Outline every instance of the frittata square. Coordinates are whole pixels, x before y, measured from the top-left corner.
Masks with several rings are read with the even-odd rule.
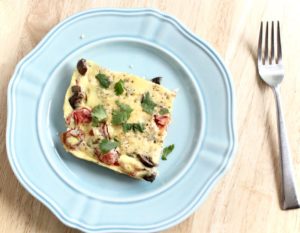
[[[174,100],[176,95],[174,91],[168,90],[159,84],[159,77],[150,81],[131,74],[118,72],[114,72],[99,66],[94,62],[81,59],[77,64],[77,68],[73,74],[70,85],[66,92],[63,109],[67,130],[61,134],[61,140],[65,149],[76,157],[96,163],[102,166],[138,179],[143,179],[152,182],[157,175],[157,167],[159,163],[162,152],[163,143],[167,132],[167,127],[171,121],[171,114]],[[169,150],[174,149],[171,146]]]

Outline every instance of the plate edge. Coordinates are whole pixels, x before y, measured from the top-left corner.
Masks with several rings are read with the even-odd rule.
[[[231,99],[230,100],[231,108],[230,115],[231,122],[229,122],[230,135],[232,140],[227,155],[228,159],[222,163],[213,180],[211,179],[206,183],[209,183],[206,191],[206,195],[202,194],[197,204],[186,214],[179,219],[165,225],[144,231],[145,232],[149,232],[166,229],[182,221],[186,218],[197,208],[208,193],[207,193],[229,168],[237,147],[235,116],[235,105],[234,90],[232,86],[232,80],[231,75],[227,68],[223,64],[221,59],[212,47],[191,32],[174,17],[155,9],[149,8],[123,9],[113,8],[95,8],[95,9],[79,12],[65,19],[52,28],[33,50],[28,53],[24,58],[20,60],[16,67],[13,75],[9,83],[7,92],[8,94],[7,102],[8,110],[7,117],[6,140],[6,148],[10,164],[16,176],[24,188],[36,198],[44,204],[56,216],[66,225],[90,232],[94,232],[94,230],[83,229],[85,226],[76,226],[76,223],[72,223],[61,214],[58,207],[56,207],[43,198],[46,194],[41,195],[35,192],[21,177],[12,159],[11,154],[12,154],[11,149],[10,136],[14,106],[13,107],[12,92],[16,82],[16,78],[22,69],[27,60],[29,59],[44,46],[48,39],[55,35],[55,31],[60,27],[70,21],[79,16],[95,12],[99,12],[112,11],[121,13],[136,12],[149,12],[157,14],[172,21],[182,29],[182,33],[191,37],[199,43],[202,43],[218,61],[218,63],[222,68],[227,78],[227,85]],[[119,232],[137,232],[142,229],[137,228],[131,229],[118,229]],[[115,229],[106,230],[108,229],[97,229],[97,231],[114,232],[117,230]]]

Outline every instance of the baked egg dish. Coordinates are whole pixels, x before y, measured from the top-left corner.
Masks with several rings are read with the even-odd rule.
[[[155,78],[151,81],[145,79],[132,74],[111,71],[98,65],[92,61],[81,59],[78,62],[65,96],[63,108],[65,122],[67,130],[60,135],[65,150],[78,158],[92,162],[112,170],[138,179],[142,179],[152,182],[158,174],[157,169],[162,154],[165,156],[173,150],[174,144],[164,149],[163,145],[167,132],[167,128],[171,121],[171,114],[176,93],[167,89],[159,84],[160,77]]]

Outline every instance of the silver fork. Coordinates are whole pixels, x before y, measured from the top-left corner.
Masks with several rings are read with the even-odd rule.
[[[271,31],[271,49],[269,57],[268,40],[268,21],[266,25],[265,38],[265,43],[264,54],[262,50],[263,36],[263,22],[261,22],[260,30],[259,34],[258,51],[258,69],[260,76],[263,80],[266,83],[272,88],[276,100],[277,114],[278,130],[280,147],[282,179],[282,186],[283,198],[282,209],[294,209],[300,207],[295,186],[295,183],[292,165],[286,130],[283,116],[280,98],[279,85],[284,77],[284,71],[282,61],[282,56],[280,35],[280,31],[279,20],[277,23],[277,58],[275,58],[274,45],[274,22],[272,22]]]

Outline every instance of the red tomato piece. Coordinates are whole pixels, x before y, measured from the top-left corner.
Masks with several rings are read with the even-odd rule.
[[[80,144],[83,140],[83,136],[84,134],[81,130],[77,129],[71,129],[61,134],[61,139],[64,145],[69,148],[71,149],[75,149],[76,147],[80,145]],[[72,138],[74,139],[76,140],[72,140]]]
[[[165,115],[162,116],[158,115],[154,115],[154,120],[157,126],[161,129],[165,128],[168,124],[170,120],[169,116],[165,116]]]
[[[76,124],[85,123],[90,123],[92,120],[91,111],[89,109],[85,108],[79,108],[81,109],[74,110],[72,114],[75,122]]]
[[[100,161],[108,165],[113,165],[117,163],[119,155],[117,151],[116,150],[112,150],[107,153],[101,155],[99,159],[100,159]]]

